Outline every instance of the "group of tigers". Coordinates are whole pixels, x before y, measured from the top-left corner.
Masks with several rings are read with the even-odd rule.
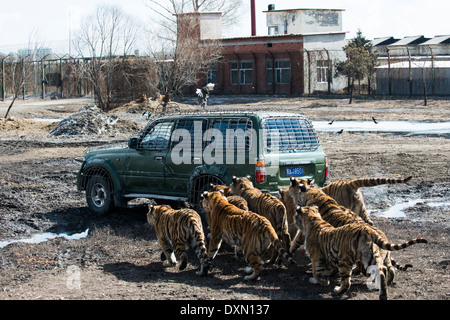
[[[335,272],[339,273],[341,281],[340,286],[335,288],[335,293],[342,294],[350,288],[351,272],[359,271],[366,275],[375,275],[378,286],[380,299],[387,299],[387,286],[394,280],[395,268],[405,270],[412,265],[398,266],[391,257],[391,251],[402,249],[417,243],[427,243],[427,239],[419,238],[400,244],[391,244],[383,232],[375,226],[369,217],[359,188],[384,184],[405,183],[412,178],[394,179],[376,178],[334,182],[320,189],[311,179],[296,179],[291,177],[289,187],[280,191],[280,199],[253,186],[250,177],[233,177],[230,186],[212,185],[210,191],[205,191],[201,197],[201,204],[205,212],[210,234],[208,250],[200,216],[196,211],[191,209],[174,210],[168,205],[149,206],[147,217],[149,223],[153,224],[162,251],[161,260],[167,259],[174,266],[177,262],[174,253],[179,257],[178,267],[181,271],[187,266],[186,249],[190,246],[194,247],[200,263],[198,275],[207,275],[223,240],[234,248],[236,256],[243,255],[248,264],[245,280],[255,279],[260,276],[264,262],[263,257],[267,251],[271,251],[270,263],[296,264],[291,254],[302,245],[311,260],[313,278],[309,282],[329,285],[328,277]]]

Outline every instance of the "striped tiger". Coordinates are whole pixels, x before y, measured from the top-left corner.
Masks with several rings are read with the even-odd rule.
[[[243,198],[240,196],[236,195],[232,195],[231,190],[229,186],[219,185],[215,185],[211,184],[210,187],[210,191],[218,191],[223,190],[224,194],[227,198],[228,202],[229,202],[239,208],[247,211],[249,210],[247,201]]]
[[[339,227],[346,224],[355,223],[369,226],[384,236],[386,242],[388,241],[383,232],[374,226],[368,224],[360,217],[350,210],[340,205],[332,198],[323,192],[318,186],[312,185],[303,185],[297,180],[292,178],[289,190],[291,195],[296,203],[301,206],[309,206],[314,205],[318,206],[322,218],[334,227]],[[401,270],[405,270],[405,267],[398,266],[391,258],[391,254],[389,251],[381,250],[380,255],[383,257],[385,266],[387,267],[388,272],[387,283],[390,284],[393,282],[395,275],[395,270],[394,266]],[[297,235],[298,239],[294,239],[290,249],[291,254],[302,244],[300,233]],[[379,248],[374,248],[374,250],[380,250]]]
[[[229,186],[219,185],[215,185],[211,184],[211,188],[210,191],[222,191],[227,198],[228,202],[243,210],[247,211],[249,210],[247,201],[243,198],[239,196],[237,196],[231,195],[230,187]],[[233,242],[233,240],[231,239],[224,238],[225,242],[227,243],[234,248],[235,256],[236,260],[243,256],[242,252],[239,245]]]
[[[295,224],[294,218],[296,210],[297,205],[294,201],[289,192],[289,188],[284,188],[286,189],[279,189],[280,197],[281,202],[283,203],[286,209],[287,218],[288,226],[288,230],[292,240],[296,235],[298,230],[296,225]]]
[[[278,251],[280,256],[288,262],[295,263],[293,259],[285,251],[272,226],[268,219],[250,211],[240,209],[228,202],[222,191],[217,191],[209,192],[205,191],[202,195],[202,205],[206,213],[208,223],[211,230],[211,237],[208,250],[208,254],[211,259],[214,259],[224,238],[233,239],[234,243],[239,244],[249,265],[245,272],[252,273],[244,277],[244,280],[250,280],[258,278],[262,271],[263,262],[262,257],[268,249],[272,246]]]
[[[291,237],[288,231],[288,226],[286,209],[283,203],[276,197],[268,193],[264,193],[259,189],[254,187],[248,176],[239,178],[233,176],[230,187],[232,195],[238,195],[242,197],[247,201],[249,209],[250,210],[265,217],[270,221],[278,236],[284,245],[286,251],[289,252],[291,241]],[[270,263],[274,263],[277,257],[277,252],[273,249],[273,254],[270,260]]]
[[[177,263],[174,253],[179,257],[178,268],[180,271],[185,269],[187,265],[187,257],[185,249],[190,247],[194,248],[200,263],[199,269],[196,275],[205,276],[212,267],[211,261],[208,257],[205,242],[205,238],[200,217],[196,211],[187,208],[176,210],[167,205],[159,205],[157,206],[149,205],[149,211],[147,214],[147,220],[150,225],[154,225],[155,232],[163,252],[160,256],[163,262],[166,258],[172,266]]]
[[[334,199],[341,205],[349,209],[358,215],[367,223],[373,225],[366,208],[363,195],[359,189],[362,187],[368,187],[377,186],[385,184],[396,184],[405,183],[411,180],[412,176],[403,179],[383,178],[365,178],[350,180],[343,180],[334,182],[322,188],[321,190]],[[310,184],[314,181],[310,179],[303,179],[299,183]]]
[[[227,197],[228,202],[243,210],[248,211],[249,211],[248,204],[248,203],[244,198],[240,196],[236,196],[232,195]]]
[[[211,183],[210,186],[210,191],[216,191],[223,190],[226,197],[233,195],[231,192],[231,190],[230,186],[222,185],[215,185]]]
[[[337,270],[341,278],[341,286],[334,289],[335,293],[342,294],[350,288],[352,268],[357,261],[361,261],[366,272],[371,273],[369,269],[371,266],[375,266],[375,283],[379,283],[379,298],[383,300],[387,299],[386,273],[387,271],[378,250],[372,250],[374,244],[385,250],[399,250],[417,243],[427,243],[427,239],[417,238],[401,244],[392,244],[387,241],[384,235],[379,233],[376,229],[367,224],[355,223],[346,224],[340,227],[336,228],[324,220],[321,215],[317,206],[297,207],[295,219],[297,224],[303,230],[305,238],[305,249],[311,259],[313,276],[309,282],[314,284],[329,285],[329,281],[327,277]]]

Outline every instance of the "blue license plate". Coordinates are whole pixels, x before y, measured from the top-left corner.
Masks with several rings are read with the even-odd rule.
[[[304,174],[304,167],[286,167],[286,176],[303,176]]]

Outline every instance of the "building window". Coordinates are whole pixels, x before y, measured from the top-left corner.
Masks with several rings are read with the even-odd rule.
[[[231,84],[233,85],[242,84],[246,84],[250,85],[253,84],[253,62],[251,61],[240,61],[240,62],[230,62],[230,66]],[[238,75],[238,70],[239,72],[239,78]],[[239,63],[239,69],[238,67],[238,63]]]
[[[278,30],[278,26],[271,26],[269,27],[268,28],[268,35],[277,35],[279,34]]]
[[[218,84],[217,69],[217,67],[215,66],[207,69],[206,78],[206,83],[209,83]]]
[[[274,61],[275,65],[273,69],[272,66],[272,60],[267,60],[266,63],[266,80],[267,84],[272,84],[273,75],[272,73],[274,70],[275,74],[275,83],[278,84],[289,84],[290,82],[290,64],[289,60],[276,60]]]
[[[328,61],[326,60],[318,60],[317,63],[317,82],[327,83],[328,81]]]

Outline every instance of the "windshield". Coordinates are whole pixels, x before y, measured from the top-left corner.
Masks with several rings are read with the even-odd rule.
[[[275,117],[266,119],[263,124],[264,134],[265,138],[264,139],[266,150],[269,152],[288,152],[309,151],[316,150],[320,144],[310,121],[303,117]]]

